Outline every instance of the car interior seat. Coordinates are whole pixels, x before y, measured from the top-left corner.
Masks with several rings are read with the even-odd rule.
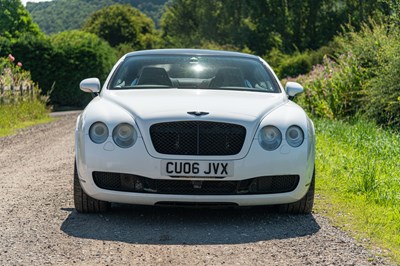
[[[210,85],[211,88],[216,87],[246,87],[245,85],[245,81],[242,73],[240,69],[235,67],[228,67],[224,68],[220,68],[216,73],[215,77],[211,80]]]
[[[172,87],[172,83],[165,69],[164,68],[154,67],[144,67],[141,71],[141,72],[138,79],[137,85],[162,85]]]

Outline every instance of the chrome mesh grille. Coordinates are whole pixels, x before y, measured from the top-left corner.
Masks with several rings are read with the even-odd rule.
[[[241,151],[246,135],[246,130],[243,126],[234,124],[216,122],[200,121],[183,121],[179,122],[173,122],[153,124],[150,128],[150,133],[152,142],[155,149],[158,153],[176,155],[233,155],[237,154]]]

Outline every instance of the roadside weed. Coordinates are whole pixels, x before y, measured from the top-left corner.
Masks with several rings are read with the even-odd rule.
[[[34,125],[36,124],[50,122],[52,119],[48,115],[48,111],[45,106],[42,102],[36,100],[36,101],[19,102],[19,103],[7,105],[0,105],[0,137],[12,134],[14,134],[16,130],[22,128]]]

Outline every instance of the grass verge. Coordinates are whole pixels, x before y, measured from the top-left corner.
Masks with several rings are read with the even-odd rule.
[[[350,232],[354,237],[360,241],[382,249],[383,256],[388,250],[388,254],[395,262],[400,264],[400,133],[384,131],[371,122],[360,121],[353,123],[349,123],[315,119],[317,135],[317,154],[316,158],[317,174],[316,185],[318,197],[316,201],[315,210],[330,218],[333,223]]]
[[[0,137],[15,134],[17,130],[23,128],[37,124],[46,123],[53,120],[48,115],[48,111],[43,103],[37,100],[38,101],[21,102],[14,104],[4,105],[0,105]]]

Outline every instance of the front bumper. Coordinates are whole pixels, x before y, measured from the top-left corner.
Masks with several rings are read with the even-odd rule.
[[[162,175],[161,165],[162,155],[158,158],[150,156],[142,139],[140,137],[134,146],[128,149],[122,149],[116,146],[109,140],[102,144],[95,144],[91,142],[87,135],[77,132],[76,139],[76,158],[78,172],[82,187],[89,196],[104,201],[120,203],[148,205],[153,205],[166,202],[187,203],[208,203],[235,204],[240,206],[267,205],[281,204],[294,202],[302,198],[306,193],[310,184],[314,167],[314,153],[307,148],[307,140],[297,149],[284,144],[274,152],[266,151],[260,147],[257,140],[253,141],[250,149],[244,158],[231,160],[226,156],[221,157],[215,156],[176,156],[173,160],[214,161],[232,161],[234,165],[234,176],[222,178],[223,181],[239,181],[262,176],[277,176],[298,175],[299,179],[297,187],[290,192],[267,194],[217,195],[202,195],[143,193],[109,190],[98,187],[95,183],[93,177],[93,172],[121,173],[140,176],[157,180],[182,180],[182,178],[174,178]],[[198,181],[205,180],[210,181],[210,179],[197,178],[193,179],[184,179]]]

